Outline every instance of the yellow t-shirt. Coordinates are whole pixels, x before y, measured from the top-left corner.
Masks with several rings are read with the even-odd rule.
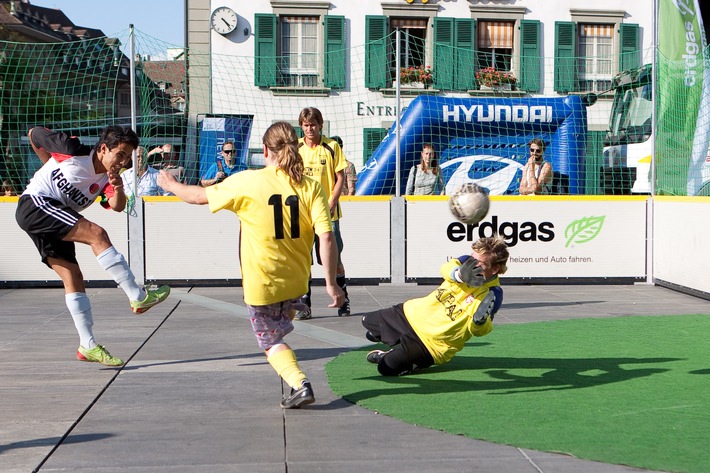
[[[403,308],[406,317],[415,332],[427,348],[437,365],[451,360],[456,353],[462,349],[465,343],[473,336],[483,336],[489,333],[494,327],[489,317],[483,325],[475,325],[473,315],[483,299],[488,293],[491,287],[500,285],[498,276],[477,289],[451,279],[451,270],[460,265],[458,259],[453,259],[441,266],[441,273],[445,281],[434,291],[427,296],[405,302]]]
[[[332,230],[327,200],[321,185],[313,179],[305,177],[300,185],[294,185],[287,174],[274,166],[268,166],[264,169],[243,171],[229,177],[220,183],[206,188],[208,202],[211,213],[226,209],[236,213],[240,219],[240,255],[245,303],[256,306],[271,304],[299,297],[307,292],[311,263],[311,250],[315,234],[320,235]]]
[[[322,135],[320,144],[313,148],[311,148],[305,143],[304,138],[299,139],[299,153],[303,160],[305,168],[304,174],[320,182],[329,200],[332,195],[336,180],[336,173],[343,170],[348,166],[341,148],[337,142]],[[337,220],[342,216],[340,206],[338,203],[337,213],[332,220]]]

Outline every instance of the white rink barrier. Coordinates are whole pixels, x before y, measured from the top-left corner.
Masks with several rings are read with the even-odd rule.
[[[629,278],[646,281],[649,266],[653,271],[653,278],[701,292],[710,293],[710,279],[707,275],[710,258],[710,198],[700,197],[590,196],[493,196],[489,215],[478,226],[466,226],[451,218],[446,197],[421,197],[407,196],[405,273],[408,280],[439,278],[439,268],[446,259],[469,253],[472,241],[498,232],[509,242],[511,258],[505,278],[528,279],[532,282],[543,282],[547,279],[608,279]],[[140,252],[144,245],[145,276],[148,281],[232,281],[241,279],[238,254],[239,222],[235,215],[225,210],[212,215],[206,206],[190,206],[173,197],[149,197],[144,201],[145,241],[131,244],[131,250]],[[390,196],[344,197],[341,230],[345,244],[343,260],[348,278],[389,281],[391,277]],[[0,197],[0,224],[4,230],[3,244],[0,248],[0,283],[34,282],[39,283],[58,281],[55,273],[41,263],[33,244],[15,222],[16,197]],[[106,210],[95,204],[84,212],[85,216],[106,228],[114,245],[128,258],[128,216]],[[99,267],[89,247],[79,244],[76,253],[87,281],[108,281],[106,273]],[[648,264],[646,235],[648,227],[647,205],[653,205],[653,265]],[[316,263],[313,267],[313,278],[322,278],[322,270]]]

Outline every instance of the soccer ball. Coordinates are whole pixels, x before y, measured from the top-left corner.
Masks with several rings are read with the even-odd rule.
[[[452,215],[461,222],[470,225],[476,224],[486,217],[490,204],[488,193],[486,189],[474,183],[470,182],[459,186],[449,198],[449,208]]]

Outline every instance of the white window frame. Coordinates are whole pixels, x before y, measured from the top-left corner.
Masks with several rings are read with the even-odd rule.
[[[609,88],[614,75],[614,53],[615,46],[613,25],[597,23],[594,24],[584,23],[578,24],[577,53],[579,61],[584,63],[584,67],[579,67],[580,73],[578,78],[579,86],[579,90],[585,92],[603,92]],[[583,36],[581,32],[584,25],[609,27],[613,30],[611,36]],[[602,55],[598,51],[604,46],[610,46],[608,54]],[[609,72],[600,72],[603,60],[609,63],[606,68]],[[581,82],[592,82],[592,88],[587,88],[581,86]],[[588,46],[591,46],[592,51],[591,55],[585,53]],[[610,44],[603,44],[603,40],[608,40]],[[591,63],[591,67],[586,67]]]
[[[622,10],[604,10],[582,9],[570,9],[571,20],[577,24],[577,45],[580,41],[580,29],[582,24],[604,24],[612,26],[611,72],[610,75],[612,79],[619,71],[619,66],[618,61],[614,61],[614,58],[618,58],[620,53],[620,26],[623,21],[628,15],[626,11]],[[576,53],[579,54],[579,45]]]
[[[316,17],[303,17],[313,21],[290,21],[287,19],[293,17],[280,17],[279,22],[280,56],[289,57],[289,68],[282,67],[281,74],[285,76],[295,76],[295,83],[284,84],[288,87],[313,87],[322,82],[319,71],[318,64],[318,27],[319,19]],[[308,39],[312,39],[315,43],[315,47],[313,51],[305,51],[305,43]],[[311,36],[306,36],[304,25],[310,25],[315,27],[315,34]],[[306,55],[312,55],[314,64],[312,68],[303,64],[306,60]],[[295,39],[295,52],[290,48],[287,39]],[[292,26],[287,27],[292,30],[288,36],[284,35],[288,24]],[[307,78],[315,76],[315,83],[308,83]]]
[[[317,85],[310,85],[307,87],[323,87],[324,73],[324,65],[321,59],[324,57],[324,38],[325,33],[323,23],[323,19],[330,9],[331,3],[320,1],[299,1],[271,0],[271,5],[273,14],[277,15],[277,47],[280,55],[283,47],[282,30],[282,17],[317,17],[316,25],[317,29],[316,38],[316,52],[317,64],[315,70]],[[287,88],[301,88],[301,85],[287,86]]]

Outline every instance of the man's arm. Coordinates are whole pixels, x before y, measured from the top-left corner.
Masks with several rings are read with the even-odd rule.
[[[208,187],[218,183],[225,179],[226,175],[223,171],[219,171],[218,166],[212,165],[205,174],[202,178],[200,182],[203,187]]]
[[[337,247],[334,235],[332,231],[318,235],[320,248],[320,253],[325,275],[326,289],[333,302],[328,306],[333,308],[342,306],[344,302],[344,294],[342,290],[336,283],[336,270],[338,258],[337,251]]]
[[[44,150],[37,147],[34,143],[32,139],[32,135],[34,128],[33,128],[28,131],[28,138],[31,145],[34,151],[37,155],[43,164],[44,164],[51,158],[51,154]]]
[[[190,204],[203,205],[208,203],[208,201],[205,188],[195,185],[188,185],[178,182],[172,174],[164,170],[160,170],[158,178],[158,185],[166,191],[175,195],[185,202]]]
[[[330,212],[332,216],[336,214],[338,204],[340,196],[342,192],[344,180],[344,171],[340,171],[336,172],[335,176],[336,180],[333,188],[329,203]]]

